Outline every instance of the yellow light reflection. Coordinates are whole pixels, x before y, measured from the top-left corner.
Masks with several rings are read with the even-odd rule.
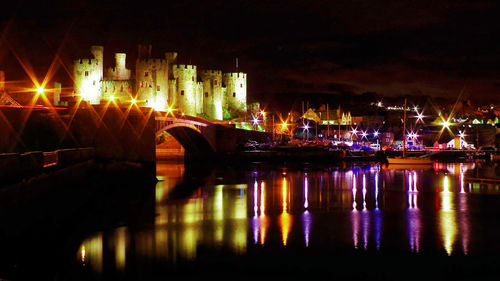
[[[245,199],[246,197],[246,193],[245,195],[246,189],[246,184],[239,184],[234,187],[238,190],[239,194],[233,201],[234,205],[233,212],[231,217],[235,219],[245,219],[247,216],[247,203]]]
[[[263,181],[261,182],[260,197],[260,221],[261,219],[260,225],[261,229],[260,230],[260,241],[261,245],[264,245],[266,238],[268,224],[266,215],[265,214],[265,182]]]
[[[95,272],[102,272],[103,260],[103,240],[102,233],[99,233],[83,241],[79,249],[78,254],[78,258],[86,267],[87,265]]]
[[[443,181],[443,190],[440,194],[441,198],[441,208],[439,214],[439,218],[441,229],[441,234],[444,248],[448,255],[452,255],[451,254],[453,250],[453,246],[457,233],[456,216],[453,201],[453,193],[450,192],[449,188],[449,179],[447,175],[445,175]]]
[[[282,235],[282,241],[284,246],[288,245],[287,244],[288,236],[290,231],[292,220],[291,216],[288,213],[288,202],[287,204],[288,196],[288,185],[287,181],[285,177],[283,177],[282,180],[282,203],[283,211],[280,217],[280,223]]]
[[[126,251],[127,247],[126,232],[127,228],[125,227],[121,227],[116,229],[116,240],[115,257],[116,267],[117,269],[122,271],[125,269],[126,259]]]
[[[214,204],[214,215],[213,213],[214,219],[214,239],[216,243],[222,243],[223,239],[223,221],[222,221],[224,217],[223,202],[223,186],[221,185],[217,185],[216,187],[215,185]]]
[[[231,246],[236,253],[241,253],[246,250],[247,240],[247,207],[246,192],[247,184],[240,184],[235,186],[237,192],[234,198],[228,198],[229,202],[233,202],[233,211],[231,219],[234,219],[232,225],[233,229],[232,229],[230,238]]]
[[[80,252],[81,258],[81,262],[84,263],[85,263],[86,258],[86,254],[85,245],[84,246],[82,243]]]

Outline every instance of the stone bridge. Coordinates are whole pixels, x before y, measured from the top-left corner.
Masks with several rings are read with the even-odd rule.
[[[202,156],[207,154],[232,152],[236,150],[239,144],[244,143],[249,140],[264,141],[271,137],[272,134],[238,129],[213,123],[208,120],[200,118],[188,116],[176,117],[164,117],[156,116],[156,134],[157,136],[163,132],[167,132],[173,136],[184,148],[187,155],[198,155]]]

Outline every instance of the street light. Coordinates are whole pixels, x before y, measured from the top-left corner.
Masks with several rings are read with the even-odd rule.
[[[367,137],[367,135],[366,131],[362,131],[361,136],[362,134],[362,139]]]
[[[466,138],[464,137],[466,136],[464,131],[459,131],[459,137],[462,139]]]
[[[253,122],[252,126],[255,131],[255,127],[256,125],[258,129],[259,120],[260,121],[257,114],[257,116],[254,116],[252,113],[252,124]]]
[[[307,142],[309,138],[309,130],[311,127],[309,126],[309,122],[306,123],[308,124],[304,123],[304,119],[302,122],[303,124],[302,129],[303,127],[303,136],[305,132],[306,133],[307,130]]]
[[[445,120],[442,122],[442,126],[445,128],[449,128],[450,124],[451,123],[447,120]]]
[[[423,117],[424,119],[423,112],[419,113],[417,111],[417,117],[416,115],[417,119],[417,123],[419,121],[423,122]]]

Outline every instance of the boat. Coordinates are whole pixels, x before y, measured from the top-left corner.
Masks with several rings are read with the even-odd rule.
[[[404,107],[403,109],[404,113],[403,124],[404,122],[403,135],[403,156],[401,157],[387,157],[387,160],[390,166],[392,164],[395,165],[429,165],[433,163],[433,162],[428,155],[426,155],[415,157],[407,157],[406,154],[406,113],[407,101],[405,97]]]
[[[383,169],[394,170],[429,170],[433,168],[433,164],[416,164],[406,163],[404,164],[386,164],[382,166]]]
[[[433,163],[433,162],[430,158],[426,156],[427,157],[387,157],[387,160],[389,164],[412,164],[425,165],[429,165]]]

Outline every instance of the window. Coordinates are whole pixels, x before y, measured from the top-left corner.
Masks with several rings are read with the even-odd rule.
[[[240,88],[243,88],[243,86],[244,85],[240,84]]]
[[[123,84],[120,88],[120,92],[123,92]]]
[[[217,80],[214,80],[214,86],[218,85],[217,84]]]
[[[149,73],[147,72],[145,72],[144,75],[146,77],[148,77]]]
[[[89,71],[85,71],[85,76],[89,76]]]
[[[109,91],[108,90],[106,86],[105,88],[105,92]]]
[[[96,85],[96,81],[94,79],[93,84],[94,85]]]
[[[205,92],[205,97],[208,97],[208,92]]]
[[[160,91],[160,85],[157,85],[157,91]]]
[[[183,97],[184,93],[184,90],[181,90],[181,94]]]
[[[236,93],[234,91],[233,93],[233,97],[236,97]]]
[[[194,81],[194,76],[192,76],[192,81]]]

